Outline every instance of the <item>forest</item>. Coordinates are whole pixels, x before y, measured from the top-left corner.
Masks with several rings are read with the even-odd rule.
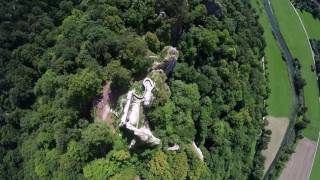
[[[320,92],[320,83],[319,79],[320,73],[319,75],[320,71],[320,41],[315,39],[310,39],[310,41],[314,55],[315,62],[314,66],[311,67],[312,69],[316,74],[318,78],[318,86]]]
[[[320,19],[320,9],[319,4],[320,6],[320,1],[318,0],[291,0],[295,5],[298,9],[306,11],[312,14],[314,18]]]
[[[315,39],[311,39],[310,42],[312,46],[313,51],[315,55],[314,56],[315,60],[315,64],[313,68],[313,69],[316,73],[319,78],[320,68],[320,41]]]
[[[249,1],[245,0],[108,0],[60,0],[54,1],[44,0],[16,1],[0,1],[0,152],[0,179],[151,179],[261,179],[263,174],[263,157],[258,153],[266,145],[263,139],[264,125],[263,117],[267,114],[264,100],[268,97],[269,91],[261,60],[265,43],[262,37],[263,32],[252,9]],[[142,147],[138,149],[129,149],[125,136],[119,135],[119,129],[114,129],[104,122],[97,121],[94,106],[97,99],[101,96],[103,87],[106,82],[111,82],[111,90],[120,97],[144,77],[152,64],[148,54],[161,54],[161,50],[167,46],[175,46],[179,52],[179,59],[172,73],[162,80],[168,84],[169,90],[160,88],[157,101],[152,105],[146,115],[150,122],[150,126],[154,134],[161,139],[161,144],[155,147]],[[189,145],[194,141],[203,152],[204,160],[199,159]],[[181,148],[177,151],[167,151],[166,147],[178,143]],[[117,97],[114,101],[114,107],[118,104]]]

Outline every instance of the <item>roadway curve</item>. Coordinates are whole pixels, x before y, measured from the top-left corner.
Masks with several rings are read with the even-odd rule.
[[[290,78],[292,86],[293,88],[293,80],[295,69],[293,63],[293,57],[289,50],[289,49],[280,31],[277,20],[274,15],[270,0],[263,0],[265,10],[267,14],[269,22],[271,25],[273,34],[279,45],[285,59],[287,63],[288,71],[289,69]],[[296,93],[294,93],[295,95],[294,99],[294,103],[297,104],[298,101],[298,97]]]
[[[290,141],[289,138],[290,134],[294,131],[294,125],[296,120],[297,114],[297,109],[299,101],[299,97],[297,93],[295,92],[293,83],[294,79],[295,69],[293,63],[294,62],[293,57],[282,35],[276,18],[274,15],[270,0],[263,0],[264,8],[267,14],[269,22],[271,25],[273,34],[280,47],[281,50],[284,58],[285,58],[288,69],[288,70],[290,77],[290,82],[292,87],[293,93],[292,91],[293,97],[293,104],[294,110],[290,119],[290,123],[286,131],[285,135],[281,144],[281,146],[278,151],[277,154],[269,168],[266,172],[264,179],[268,179],[269,176],[271,171],[273,170],[278,159],[281,151],[281,148]]]

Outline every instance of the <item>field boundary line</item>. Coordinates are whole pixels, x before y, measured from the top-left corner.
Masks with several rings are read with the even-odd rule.
[[[312,55],[313,63],[315,64],[314,54],[313,49],[311,45],[309,36],[307,31],[301,18],[298,12],[290,0],[288,0],[291,6],[294,10],[296,15],[297,15],[300,22],[300,24],[301,24],[307,38],[308,44]]]
[[[311,168],[308,176],[308,180],[309,180],[313,169],[314,162],[316,157],[319,144],[320,135],[320,131],[319,130],[318,139],[317,140],[315,153],[313,159],[311,166]]]

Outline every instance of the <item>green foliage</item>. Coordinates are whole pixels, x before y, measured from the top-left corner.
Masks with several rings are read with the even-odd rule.
[[[149,175],[148,179],[173,179],[173,177],[170,171],[170,167],[168,161],[167,163],[167,158],[166,154],[160,151],[157,151],[154,155],[152,159],[148,162],[148,167],[150,172]]]
[[[107,65],[106,70],[107,75],[108,79],[112,81],[112,86],[111,88],[121,92],[125,92],[129,88],[131,77],[131,72],[125,68],[121,66],[119,61],[112,61]]]
[[[93,123],[95,124],[90,124],[87,128],[82,131],[82,140],[85,145],[89,148],[89,150],[91,157],[101,157],[105,155],[111,150],[114,148],[113,143],[116,139],[116,137],[111,132],[110,127],[109,127],[104,123]]]
[[[218,44],[219,40],[215,31],[213,31],[203,28],[193,27],[192,29],[191,27],[190,34],[191,38],[194,39],[195,45],[195,47],[199,50],[204,53],[204,55],[208,56],[212,55],[214,51],[217,47],[217,42]]]
[[[86,144],[73,141],[72,141],[68,144],[68,148],[66,153],[65,154],[65,158],[72,161],[84,162],[88,160],[88,154],[89,150],[87,145]]]
[[[168,101],[169,101],[171,94],[170,87],[166,84],[167,78],[167,77],[164,73],[152,72],[150,76],[151,79],[155,82],[156,86],[156,88],[153,93],[154,95],[154,100],[152,104],[153,104],[153,106],[157,107],[160,105],[162,105]]]
[[[172,84],[171,89],[173,93],[172,94],[172,99],[175,104],[180,108],[185,111],[194,110],[197,108],[199,108],[199,104],[198,104],[200,97],[198,90],[198,88],[196,84],[189,84],[191,85],[186,84],[179,80],[175,81],[173,81]]]
[[[186,153],[183,152],[181,153],[176,154],[172,160],[172,162],[170,162],[171,166],[171,173],[174,174],[175,178],[173,179],[177,179],[181,180],[186,178],[189,168],[188,162],[188,158],[186,154]]]
[[[68,86],[67,96],[69,100],[70,98],[71,105],[76,106],[81,106],[79,107],[86,105],[101,91],[101,86],[102,82],[99,78],[95,72],[88,69],[84,69],[79,73],[71,77],[69,81],[68,82],[69,88]]]
[[[294,1],[296,7],[300,9],[311,13],[315,18],[320,19],[320,9],[317,1],[309,1],[297,0],[293,0],[293,3]]]
[[[209,1],[161,0],[109,0],[65,1],[20,1],[4,2],[0,9],[0,45],[0,118],[0,158],[0,179],[133,179],[138,176],[145,179],[247,179],[253,164],[250,159],[251,149],[261,129],[261,120],[264,113],[264,100],[267,95],[265,82],[259,60],[263,48],[262,31],[259,27],[248,3],[240,0],[213,2]],[[157,85],[153,91],[154,99],[150,108],[144,109],[151,128],[156,137],[161,139],[162,144],[156,148],[143,147],[129,151],[125,136],[119,136],[119,128],[110,128],[107,124],[94,122],[93,106],[100,96],[104,80],[111,83],[111,96],[112,106],[117,106],[118,97],[122,96],[146,76],[150,77]],[[179,51],[179,59],[173,73],[168,75],[161,72],[148,73],[154,61],[149,55],[156,52],[162,60],[160,49],[169,45],[176,46]],[[203,152],[205,161],[201,161],[190,148],[191,141],[197,142]],[[181,149],[177,152],[167,152],[166,148],[178,143]]]
[[[58,78],[56,73],[51,70],[50,70],[43,74],[43,75],[37,82],[34,88],[34,91],[36,95],[41,96],[46,96],[51,97],[51,98],[55,96],[55,89],[58,88],[61,83],[59,83],[57,78]]]
[[[91,162],[83,168],[84,176],[88,179],[109,179],[120,180],[121,178],[128,179],[132,179],[136,176],[136,171],[133,165],[134,160],[135,159],[130,156],[129,152],[122,150],[118,151],[111,151],[106,158],[100,159],[95,160]]]
[[[85,166],[83,170],[84,174],[85,177],[89,179],[99,180],[102,179],[107,179],[114,175],[115,175],[116,171],[118,167],[115,163],[105,159],[97,159],[99,160],[95,160],[86,166]]]
[[[120,180],[129,179],[127,180],[131,179],[135,179],[137,176],[136,177],[136,172],[134,168],[130,167],[131,168],[126,168],[122,170],[117,174],[111,177],[110,180]]]
[[[145,36],[145,40],[150,50],[154,52],[158,52],[160,48],[160,42],[156,34],[149,32],[147,32]]]
[[[204,162],[199,159],[193,151],[194,150],[188,149],[187,148],[187,152],[189,159],[187,159],[191,162],[189,166],[188,174],[188,178],[193,179],[210,179],[209,176],[210,175],[209,170]]]

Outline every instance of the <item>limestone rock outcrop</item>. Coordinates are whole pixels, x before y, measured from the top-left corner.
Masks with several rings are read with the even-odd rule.
[[[137,139],[147,144],[152,145],[157,145],[161,143],[160,139],[154,136],[149,128],[148,121],[144,118],[143,113],[144,108],[148,108],[152,103],[153,97],[153,91],[156,86],[155,82],[150,78],[146,77],[142,83],[144,87],[144,91],[142,96],[139,96],[136,92],[135,94],[135,89],[130,90],[127,94],[126,104],[122,110],[123,111],[118,114],[122,114],[119,126],[125,128],[133,133],[135,137],[131,142],[129,148],[135,145]],[[151,69],[150,68],[150,73],[155,72],[159,72],[163,73],[168,74],[172,71],[175,66],[176,62],[178,58],[178,52],[176,48],[169,46],[164,48],[165,56],[163,61],[159,62],[155,61]],[[176,147],[171,148],[172,150],[179,149],[179,146],[174,146]],[[156,55],[154,58],[158,58]]]
[[[195,151],[199,158],[203,161],[204,157],[202,152],[200,148],[198,147],[197,146],[193,140],[192,145]]]
[[[142,97],[136,94],[134,90],[129,91],[127,95],[127,101],[122,113],[121,119],[120,126],[124,126],[127,129],[133,132],[134,135],[142,141],[150,145],[156,145],[160,144],[160,139],[156,138],[152,133],[148,125],[147,121],[140,116],[140,115],[142,111],[142,103],[143,101],[143,106],[148,106],[152,103],[151,102],[153,96],[152,91],[155,86],[155,83],[149,78],[145,78],[143,81],[144,89],[144,93]],[[130,147],[134,145],[136,141],[132,140]],[[139,128],[139,123],[143,124],[143,126]]]

